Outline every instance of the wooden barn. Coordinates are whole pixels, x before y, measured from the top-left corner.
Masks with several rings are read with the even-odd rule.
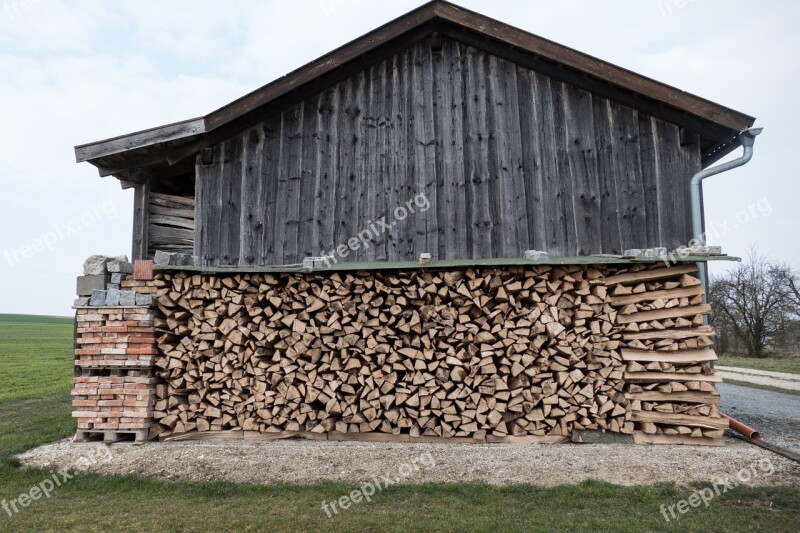
[[[434,0],[203,117],[75,147],[77,157],[136,191],[132,258],[147,261],[159,251],[196,255],[194,265],[161,265],[154,274],[126,279],[122,288],[154,295],[157,304],[118,307],[100,299],[78,307],[79,333],[76,367],[103,368],[104,348],[128,354],[114,368],[142,368],[143,374],[115,373],[119,379],[144,379],[151,391],[136,421],[110,422],[103,409],[78,411],[79,427],[88,432],[149,428],[150,436],[181,438],[193,435],[354,437],[407,439],[434,438],[503,441],[569,438],[572,431],[601,430],[636,436],[638,442],[719,443],[726,422],[717,411],[716,375],[704,363],[715,358],[704,316],[708,313],[693,257],[678,258],[676,266],[622,255],[624,250],[686,247],[698,233],[692,222],[689,179],[741,145],[740,134],[754,124],[754,118],[444,1]],[[110,342],[111,328],[128,319],[127,312],[141,320],[137,347],[125,336]],[[106,376],[93,370],[76,376],[80,406],[91,405],[92,387]],[[527,249],[548,252],[545,260],[522,259]],[[301,264],[313,257],[327,257],[325,264]]]

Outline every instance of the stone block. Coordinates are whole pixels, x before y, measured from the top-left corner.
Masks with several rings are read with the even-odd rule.
[[[101,255],[92,255],[84,262],[83,269],[84,275],[104,275],[107,271],[107,265],[111,258]]]
[[[107,267],[108,272],[112,273],[116,273],[133,274],[133,266],[131,263],[118,259],[114,259],[108,262]]]
[[[135,301],[137,306],[152,306],[154,303],[154,297],[149,294],[140,294],[136,293],[135,297]]]
[[[120,294],[119,305],[124,306],[136,306],[136,293],[133,291],[121,291]]]
[[[89,305],[90,299],[91,298],[85,297],[80,297],[75,300],[74,299],[73,307],[77,308],[78,307],[84,307]]]
[[[91,298],[89,304],[90,306],[101,307],[106,305],[107,290],[94,289],[92,292]]]
[[[97,289],[104,290],[109,281],[109,276],[103,274],[101,275],[86,275],[77,277],[76,290],[77,296],[84,296],[88,297],[92,296],[93,290]]]
[[[110,283],[119,285],[122,281],[124,277],[125,274],[121,272],[116,272],[111,274],[111,276]]]
[[[118,289],[110,289],[106,291],[106,300],[105,305],[110,306],[116,306],[120,305],[120,299],[121,291]]]

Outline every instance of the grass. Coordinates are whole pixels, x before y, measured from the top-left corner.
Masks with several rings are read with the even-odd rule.
[[[69,318],[32,316],[24,315],[0,315],[0,404],[16,400],[40,398],[69,390],[71,383],[73,320]]]
[[[692,530],[739,531],[744,526],[755,531],[797,531],[800,520],[800,491],[787,487],[740,488],[714,499],[708,508],[691,509],[675,523],[667,524],[659,511],[662,504],[673,505],[692,493],[671,486],[625,487],[592,481],[577,485],[547,488],[525,485],[499,487],[471,484],[397,485],[376,494],[371,503],[362,502],[328,519],[321,508],[322,501],[333,501],[357,488],[353,485],[326,483],[308,486],[280,485],[238,485],[224,482],[202,483],[171,482],[133,476],[103,476],[84,473],[54,491],[50,498],[36,500],[11,518],[0,509],[0,531],[379,531],[521,531],[592,530],[621,531]],[[69,435],[74,431],[69,404],[70,348],[71,330],[59,319],[38,320],[0,317],[0,323],[12,322],[15,341],[8,344],[5,336],[0,337],[0,354],[6,358],[5,346],[12,346],[18,362],[26,353],[33,367],[43,369],[51,378],[42,380],[36,371],[21,364],[19,377],[0,370],[0,389],[10,396],[0,404],[0,499],[12,500],[52,475],[49,470],[20,468],[13,455],[31,447]],[[51,361],[50,365],[38,365],[38,356]]]
[[[762,358],[743,357],[733,356],[720,356],[717,364],[721,366],[727,366],[760,370],[779,372],[794,374],[800,374],[800,356],[794,355],[788,355],[780,357],[773,356]]]

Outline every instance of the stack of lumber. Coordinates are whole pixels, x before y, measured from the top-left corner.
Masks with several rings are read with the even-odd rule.
[[[148,255],[153,256],[157,250],[192,254],[194,246],[194,231],[195,201],[194,197],[187,197],[150,192],[149,196],[147,233],[149,250]]]
[[[668,267],[657,265],[638,265],[604,279],[616,311],[616,324],[622,331],[621,356],[625,363],[626,396],[630,403],[631,419],[636,425],[634,436],[637,442],[701,444],[722,445],[722,435],[728,424],[718,411],[719,395],[713,383],[723,381],[707,363],[718,359],[712,348],[713,329],[704,324],[704,317],[712,310],[704,301],[704,290],[698,277],[696,265],[679,265]]]
[[[373,439],[376,434],[399,439],[444,438],[499,442],[564,440],[575,429],[599,429],[632,434],[635,428],[630,407],[633,401],[625,393],[625,363],[620,349],[626,327],[618,324],[618,311],[605,282],[608,267],[542,265],[445,271],[383,271],[338,273],[203,275],[184,272],[159,272],[156,278],[158,304],[163,317],[157,321],[158,345],[163,355],[155,362],[164,385],[158,387],[154,418],[162,438],[244,431],[265,435],[346,435]]]
[[[76,321],[75,376],[73,380],[73,415],[77,420],[78,434],[99,431],[129,432],[133,430],[146,431],[150,427],[155,395],[156,378],[152,377],[152,369],[158,352],[155,342],[154,329],[155,309],[145,307],[105,308],[77,308]]]

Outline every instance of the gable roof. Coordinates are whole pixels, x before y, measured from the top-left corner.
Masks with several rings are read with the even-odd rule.
[[[272,114],[340,80],[433,34],[441,34],[502,57],[691,130],[699,134],[704,167],[737,148],[736,134],[753,125],[755,119],[747,115],[466,9],[442,0],[434,0],[346,44],[274,81],[202,117],[79,146],[75,150],[77,162],[88,161],[98,167],[101,175],[114,175],[124,179],[132,170],[147,167],[165,168],[182,163],[202,149],[252,126]]]

